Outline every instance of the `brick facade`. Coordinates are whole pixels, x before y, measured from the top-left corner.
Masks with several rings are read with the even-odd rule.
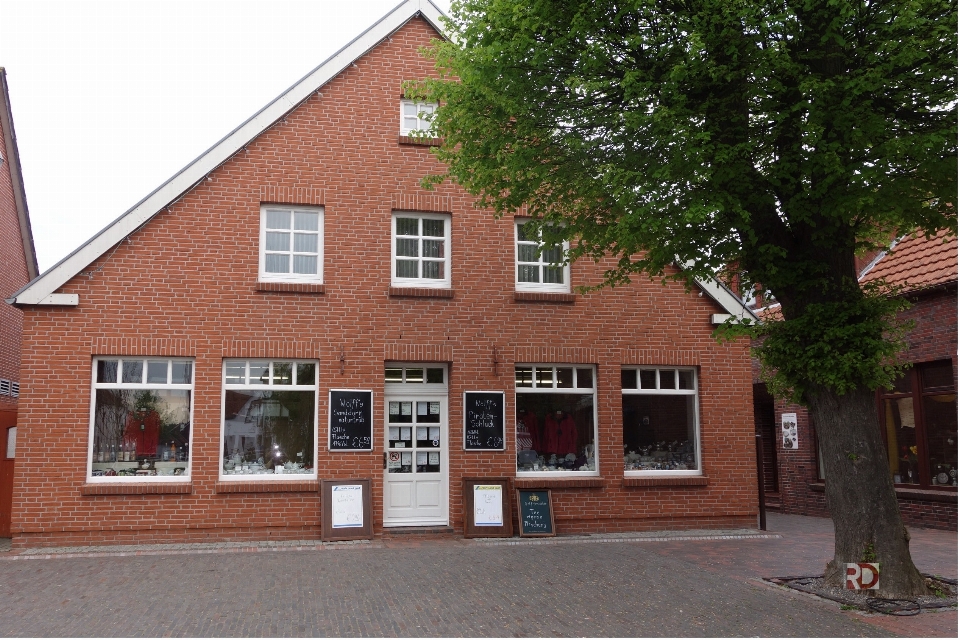
[[[224,163],[199,184],[57,291],[79,295],[79,306],[25,308],[24,367],[33,373],[21,393],[23,428],[15,494],[14,547],[135,542],[317,538],[321,529],[318,482],[265,486],[254,483],[227,486],[219,480],[223,358],[236,357],[307,358],[319,360],[319,431],[316,461],[320,479],[371,478],[375,535],[383,535],[383,366],[390,361],[446,362],[449,367],[449,526],[463,531],[462,477],[516,477],[515,437],[508,427],[506,451],[462,451],[463,393],[469,390],[505,390],[507,416],[515,415],[514,364],[527,362],[596,364],[599,478],[537,481],[533,484],[552,487],[559,534],[667,528],[754,527],[757,512],[750,399],[750,362],[747,341],[717,344],[709,317],[724,310],[706,296],[647,279],[600,293],[539,298],[514,295],[514,223],[474,209],[466,193],[447,183],[432,193],[421,191],[418,180],[441,169],[426,145],[397,138],[402,81],[433,73],[417,50],[437,35],[425,21],[415,17]],[[90,440],[92,356],[188,356],[195,359],[190,482],[175,489],[87,487],[85,468]],[[633,364],[697,366],[703,477],[640,483],[623,478],[620,367]],[[267,287],[257,284],[260,204],[266,201],[324,206],[324,285]],[[391,288],[391,214],[398,209],[448,213],[451,220],[451,288],[438,297],[437,290],[398,291]],[[374,389],[375,443],[373,452],[332,453],[325,444],[329,389]],[[572,265],[573,285],[596,282],[609,263]]]
[[[829,517],[822,481],[818,476],[815,434],[805,407],[777,401],[775,405],[774,433],[779,434],[782,413],[796,413],[798,417],[799,450],[785,450],[777,442],[776,463],[779,486],[779,508],[782,512]],[[943,360],[952,360],[954,373],[954,389],[957,384],[957,284],[910,294],[911,308],[901,314],[901,318],[914,323],[914,328],[907,336],[907,350],[901,355],[904,361],[917,364]],[[918,490],[898,487],[897,491],[901,514],[905,523],[914,526],[956,530],[958,522],[956,489]],[[758,366],[754,360],[754,381],[758,382]]]

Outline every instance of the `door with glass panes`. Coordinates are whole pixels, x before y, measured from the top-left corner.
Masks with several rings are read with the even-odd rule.
[[[384,433],[385,439],[384,526],[432,526],[448,524],[448,399],[446,391],[446,367],[439,365],[392,365],[386,368],[385,397],[386,416]]]

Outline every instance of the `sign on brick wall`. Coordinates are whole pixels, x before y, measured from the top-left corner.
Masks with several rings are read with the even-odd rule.
[[[783,449],[794,450],[798,449],[797,417],[797,413],[785,413],[781,415],[782,445]]]

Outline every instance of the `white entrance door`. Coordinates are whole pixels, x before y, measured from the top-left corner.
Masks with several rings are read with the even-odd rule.
[[[426,389],[424,384],[388,384],[385,396],[385,453],[387,458],[384,487],[384,526],[435,526],[448,524],[448,399],[446,393],[436,393]]]

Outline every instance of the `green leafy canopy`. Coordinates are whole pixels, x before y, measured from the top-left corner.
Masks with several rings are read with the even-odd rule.
[[[454,0],[448,25],[452,38],[429,48],[440,76],[408,84],[409,96],[441,103],[432,120],[446,174],[425,178],[427,187],[452,178],[498,217],[526,207],[547,242],[570,239],[570,259],[615,257],[599,286],[624,284],[642,272],[653,277],[724,277],[745,292],[759,286],[781,302],[784,321],[755,327],[727,326],[724,335],[749,333],[763,339],[760,360],[780,377],[780,388],[800,397],[810,384],[825,385],[841,393],[854,387],[888,385],[896,373],[895,358],[902,330],[893,322],[900,304],[879,291],[856,287],[855,256],[887,245],[891,239],[917,230],[928,235],[946,227],[956,234],[957,155],[956,96],[956,1],[724,0]],[[674,263],[685,266],[681,274],[671,276]]]

